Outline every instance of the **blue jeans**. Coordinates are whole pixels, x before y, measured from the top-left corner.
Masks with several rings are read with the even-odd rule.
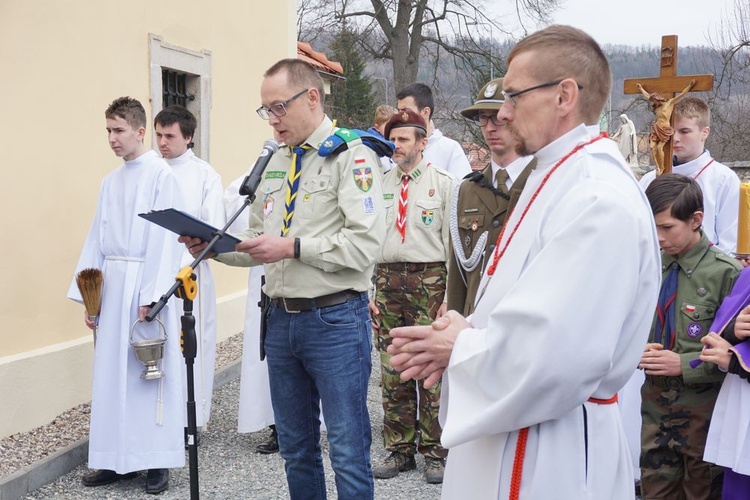
[[[371,368],[371,324],[366,293],[342,304],[300,313],[287,313],[283,308],[272,306],[268,313],[267,336],[265,341],[273,409],[281,456],[284,460],[291,499],[326,499],[326,489],[320,442],[320,402],[324,410],[332,465],[339,499],[373,499],[374,483],[370,461],[371,429],[367,405],[367,391]]]

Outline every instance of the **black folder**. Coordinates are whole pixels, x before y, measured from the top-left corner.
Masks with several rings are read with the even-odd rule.
[[[208,242],[212,240],[214,236],[219,230],[211,225],[184,212],[173,208],[168,209],[148,212],[139,214],[139,216],[166,229],[179,235],[196,237]],[[226,232],[213,248],[214,253],[220,253],[233,252],[235,249],[235,245],[241,241],[237,238]]]

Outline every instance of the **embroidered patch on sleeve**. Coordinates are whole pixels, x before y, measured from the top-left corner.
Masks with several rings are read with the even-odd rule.
[[[358,166],[353,169],[354,180],[357,187],[364,192],[368,192],[372,186],[373,180],[372,168],[364,166],[365,158],[356,158],[354,164]]]
[[[374,215],[375,213],[375,205],[372,196],[367,196],[363,197],[363,211],[365,215]]]

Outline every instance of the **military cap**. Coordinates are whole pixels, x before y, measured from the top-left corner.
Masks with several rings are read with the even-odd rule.
[[[404,110],[396,113],[389,119],[385,126],[384,135],[387,140],[390,136],[390,131],[395,128],[408,127],[413,127],[421,129],[426,135],[426,125],[424,119],[416,112],[409,110]]]
[[[482,111],[498,111],[505,100],[502,94],[503,88],[503,78],[496,78],[484,85],[477,96],[477,99],[473,105],[459,112],[466,118],[472,119]]]

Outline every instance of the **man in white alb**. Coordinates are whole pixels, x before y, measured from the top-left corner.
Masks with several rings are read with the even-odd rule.
[[[219,174],[206,162],[197,157],[190,147],[197,125],[196,117],[183,106],[173,105],[164,109],[157,114],[154,120],[157,145],[163,157],[172,168],[182,191],[187,213],[218,228],[222,228],[225,223],[222,186]],[[210,416],[214,377],[217,335],[216,290],[208,260],[203,260],[195,271],[199,287],[193,310],[197,343],[197,349],[194,367],[196,414],[196,426],[205,428]],[[185,248],[183,253],[182,266],[190,265],[194,259]],[[178,308],[182,309],[182,301],[177,299]]]
[[[138,471],[148,469],[145,492],[155,494],[168,489],[169,468],[182,467],[185,461],[182,431],[185,415],[181,373],[184,366],[180,352],[178,315],[173,301],[161,310],[158,318],[164,326],[163,331],[157,322],[143,323],[152,305],[173,285],[183,251],[174,235],[166,230],[139,217],[139,213],[170,208],[182,208],[182,198],[177,180],[167,163],[144,145],[146,119],[144,107],[135,99],[123,97],[112,102],[105,112],[109,146],[125,162],[102,180],[97,211],[75,271],[90,268],[101,269],[104,279],[95,350],[88,459],[89,467],[97,469],[82,476],[84,486],[95,487],[135,477]],[[131,334],[135,341],[167,337],[163,358],[158,364],[165,376],[155,380],[140,379],[145,367],[137,360],[129,341]],[[82,300],[74,279],[67,296],[76,302]],[[85,316],[86,326],[96,328],[92,318]]]
[[[485,271],[474,312],[467,320],[453,310],[430,326],[393,329],[392,364],[406,377],[427,377],[426,385],[443,378],[441,413],[443,425],[442,444],[449,449],[442,498],[581,499],[633,499],[633,473],[615,396],[637,365],[648,334],[660,284],[659,252],[653,219],[646,200],[613,141],[590,133],[585,124],[596,123],[609,95],[611,80],[609,65],[599,45],[583,31],[567,26],[552,26],[524,38],[509,52],[503,104],[498,115],[517,137],[519,154],[533,154],[538,160]]]

